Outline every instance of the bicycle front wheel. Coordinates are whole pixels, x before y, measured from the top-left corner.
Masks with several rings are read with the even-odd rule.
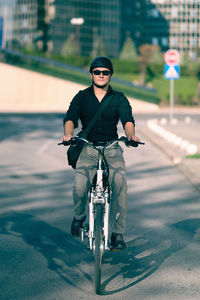
[[[94,232],[95,236],[94,245],[95,267],[95,290],[97,294],[100,294],[101,280],[101,270],[103,251],[103,243],[102,230],[103,226],[102,221],[103,220],[102,216],[102,205],[100,204],[96,204],[95,207],[95,212],[96,210],[95,217],[95,225]]]

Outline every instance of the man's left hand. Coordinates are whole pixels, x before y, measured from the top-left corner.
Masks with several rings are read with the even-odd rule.
[[[134,140],[132,141],[140,142],[140,139],[136,136],[132,136],[130,137],[126,137],[130,140]]]

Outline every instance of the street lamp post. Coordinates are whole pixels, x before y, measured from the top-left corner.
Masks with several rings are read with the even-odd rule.
[[[7,19],[8,7],[6,6],[4,6],[3,11],[3,21],[2,28],[3,26],[2,30],[3,28],[2,35],[2,48],[6,48],[7,34]]]
[[[72,18],[70,21],[71,24],[75,26],[76,26],[76,36],[77,42],[78,52],[79,56],[81,51],[80,42],[80,28],[82,24],[83,26],[84,22],[84,18]]]

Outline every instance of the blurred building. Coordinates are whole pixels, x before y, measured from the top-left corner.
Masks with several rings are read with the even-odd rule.
[[[6,28],[6,36],[7,46],[18,43],[24,47],[37,46],[40,50],[58,53],[69,51],[71,47],[73,53],[84,55],[88,55],[105,54],[111,57],[118,57],[127,36],[131,37],[137,48],[143,44],[152,44],[159,45],[162,51],[166,51],[170,48],[176,48],[181,54],[188,53],[192,59],[200,59],[200,0],[82,0],[0,0],[0,16],[4,16]]]
[[[49,0],[0,0],[0,16],[3,16],[4,20],[4,31],[6,31],[4,35],[4,39],[6,40],[6,46],[13,48],[27,47],[28,48],[33,47],[35,43],[39,49],[46,51],[48,48],[49,35],[48,34],[50,24],[51,8],[51,4],[55,1]]]
[[[146,27],[149,33],[149,29],[154,32],[154,36],[150,42],[158,44],[169,48],[173,48],[177,49],[182,56],[184,53],[189,54],[189,56],[194,59],[200,59],[200,1],[198,0],[146,0],[147,15],[148,23]],[[161,22],[160,19],[161,15],[164,18],[168,25],[168,37],[162,34],[165,32],[165,23]]]
[[[99,47],[100,48],[104,49],[108,56],[118,56],[120,48],[120,16],[121,0],[70,0],[72,1],[54,0],[55,12],[55,18],[51,24],[51,35],[53,43],[53,48],[55,52],[60,52],[63,46],[63,43],[66,43],[70,36],[74,36],[77,42],[77,51],[84,55],[91,55],[94,51],[98,52]],[[82,22],[78,21],[82,18]]]
[[[37,5],[37,1],[25,0],[22,1],[18,0],[0,0],[0,16],[4,16],[4,39],[6,42],[7,47],[13,47],[17,48],[21,46],[32,44],[37,32],[37,26],[38,18],[37,9],[38,11]]]

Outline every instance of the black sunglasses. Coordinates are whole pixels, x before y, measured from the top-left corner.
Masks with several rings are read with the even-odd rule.
[[[106,76],[110,75],[110,71],[104,70],[102,71],[98,70],[94,70],[93,73],[95,75],[100,75],[101,73],[105,76]]]

